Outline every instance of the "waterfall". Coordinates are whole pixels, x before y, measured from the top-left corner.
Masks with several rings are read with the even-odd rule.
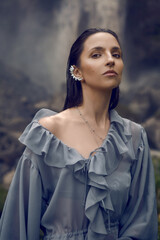
[[[89,0],[87,1],[83,0],[83,14],[86,12],[88,12],[89,16],[88,26],[91,27],[96,27],[109,28],[115,31],[119,34],[121,34],[123,28],[125,17],[125,4],[126,0],[119,1],[117,0],[100,0],[102,1],[96,0]],[[82,22],[83,26],[85,26],[84,24],[86,23]]]
[[[72,0],[63,0],[60,9],[53,14],[53,26],[55,26],[51,32],[50,43],[49,45],[52,46],[46,60],[47,61],[52,73],[53,79],[59,85],[64,82],[65,76],[65,71],[67,59],[71,45],[78,35],[87,28],[94,27],[109,28],[117,32],[122,40],[125,16],[125,0],[120,1],[116,0],[100,0],[102,1],[94,0],[80,0],[76,1]],[[54,44],[52,43],[54,38]]]
[[[23,0],[22,6],[19,5],[19,13],[13,12],[14,15],[21,16],[18,23],[15,24],[17,28],[11,38],[9,32],[0,29],[1,36],[3,35],[3,39],[1,38],[1,46],[2,50],[0,54],[0,59],[14,67],[19,69],[29,76],[34,81],[46,87],[50,92],[54,92],[60,88],[61,84],[65,82],[65,71],[67,59],[71,45],[78,35],[87,28],[92,27],[96,27],[109,28],[117,32],[122,39],[125,16],[125,8],[126,0],[78,0],[62,0],[50,10],[49,8],[49,14],[44,7],[39,10],[40,0],[35,1],[32,4],[31,0],[29,5],[24,3],[28,0]],[[22,14],[25,8],[29,7],[26,14]],[[18,0],[16,4],[20,4]],[[13,17],[11,21],[15,21]],[[50,13],[50,19],[48,16]]]

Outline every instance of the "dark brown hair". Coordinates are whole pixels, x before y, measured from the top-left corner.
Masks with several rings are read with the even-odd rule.
[[[121,47],[118,37],[116,33],[109,29],[93,28],[84,31],[77,39],[73,44],[71,48],[70,53],[68,59],[66,72],[67,86],[67,93],[63,110],[73,107],[81,105],[83,100],[82,90],[81,83],[80,81],[75,81],[71,75],[69,70],[71,65],[74,65],[79,66],[80,56],[83,50],[84,44],[88,37],[96,33],[100,32],[104,32],[112,34],[116,39]],[[109,110],[113,109],[118,105],[119,99],[119,87],[115,87],[112,91],[111,97],[109,105]]]

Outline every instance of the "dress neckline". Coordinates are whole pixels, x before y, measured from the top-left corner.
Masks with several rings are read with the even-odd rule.
[[[35,119],[34,121],[43,129],[49,133],[54,139],[60,143],[70,151],[71,150],[75,152],[77,156],[78,155],[84,160],[90,159],[93,156],[99,151],[97,150],[103,149],[106,142],[108,138],[108,136],[112,128],[112,124],[110,120],[110,124],[108,132],[105,138],[102,143],[99,147],[94,149],[90,152],[88,157],[84,157],[83,154],[80,153],[76,148],[72,147],[65,143],[53,133],[48,129],[41,124],[40,124],[39,120],[41,119]],[[54,113],[52,116],[56,115],[58,113]]]
[[[95,149],[89,154],[90,159],[85,157],[80,154],[80,152],[73,147],[70,147],[54,135],[54,134],[44,127],[38,122],[42,117],[49,116],[56,114],[54,111],[46,109],[41,109],[35,116],[31,123],[26,127],[22,135],[20,136],[19,141],[27,147],[31,151],[35,154],[42,157],[44,161],[48,166],[52,166],[60,168],[67,166],[74,166],[78,169],[82,167],[85,163],[89,161],[93,162],[92,172],[97,172],[101,171],[105,175],[107,175],[114,171],[122,157],[124,153],[128,152],[128,142],[132,136],[131,134],[130,125],[127,120],[121,118],[115,110],[110,110],[110,120],[111,124],[107,135],[101,146],[97,149]],[[132,158],[135,159],[134,153]],[[100,165],[102,165],[100,170],[99,171]],[[93,156],[93,151],[95,153]],[[101,161],[97,161],[97,159]],[[97,166],[95,169],[95,165]]]

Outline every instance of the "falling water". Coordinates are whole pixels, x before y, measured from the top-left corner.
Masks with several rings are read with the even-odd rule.
[[[69,50],[72,43],[78,35],[87,28],[92,27],[96,27],[109,28],[117,32],[120,36],[121,39],[123,34],[123,29],[125,17],[125,10],[124,6],[125,4],[125,0],[121,1],[113,0],[100,0],[102,1],[94,0],[82,0],[76,1],[72,0],[68,1],[69,0],[63,0],[62,8],[56,13],[56,17],[53,18],[53,22],[57,21],[56,22],[55,34],[54,35],[56,40],[54,45],[51,44],[53,50],[47,56],[48,60],[48,64],[51,66],[53,79],[58,80],[58,84],[59,83],[63,82],[65,77],[65,67]],[[52,61],[54,58],[54,68]],[[57,71],[58,68],[61,71]]]
[[[14,67],[19,69],[29,76],[34,81],[44,86],[52,92],[59,89],[61,85],[65,80],[65,70],[68,54],[72,43],[82,31],[89,27],[98,27],[109,28],[117,32],[122,40],[125,15],[125,4],[126,0],[80,0],[61,0],[59,6],[54,8],[50,11],[52,15],[45,26],[41,24],[41,19],[47,18],[47,13],[30,10],[32,2],[30,2],[30,8],[27,15],[23,16],[19,21],[17,30],[14,34],[14,40],[12,45],[9,37],[9,33],[0,31],[0,33],[4,35],[1,45],[2,50],[0,54],[0,59]],[[24,4],[26,0],[23,0],[23,8],[27,7],[29,6]],[[37,0],[37,6],[39,1]]]

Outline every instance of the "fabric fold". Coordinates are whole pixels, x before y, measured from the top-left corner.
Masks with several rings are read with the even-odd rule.
[[[49,166],[61,168],[66,167],[71,168],[74,174],[75,178],[87,185],[89,190],[85,197],[85,213],[90,222],[89,228],[92,233],[92,240],[96,238],[97,234],[107,235],[108,231],[106,227],[105,219],[105,215],[109,216],[109,212],[115,212],[112,202],[109,185],[108,185],[106,177],[116,170],[124,155],[130,153],[130,159],[134,160],[135,158],[134,151],[128,151],[128,148],[131,147],[131,131],[128,126],[126,127],[121,117],[113,109],[110,113],[110,117],[111,125],[107,136],[102,145],[97,149],[90,153],[90,155],[88,159],[83,158],[74,148],[71,148],[65,144],[53,134],[42,126],[40,124],[36,118],[29,124],[19,139],[20,141],[36,154],[43,156],[44,162]],[[87,165],[87,178],[84,170]]]

